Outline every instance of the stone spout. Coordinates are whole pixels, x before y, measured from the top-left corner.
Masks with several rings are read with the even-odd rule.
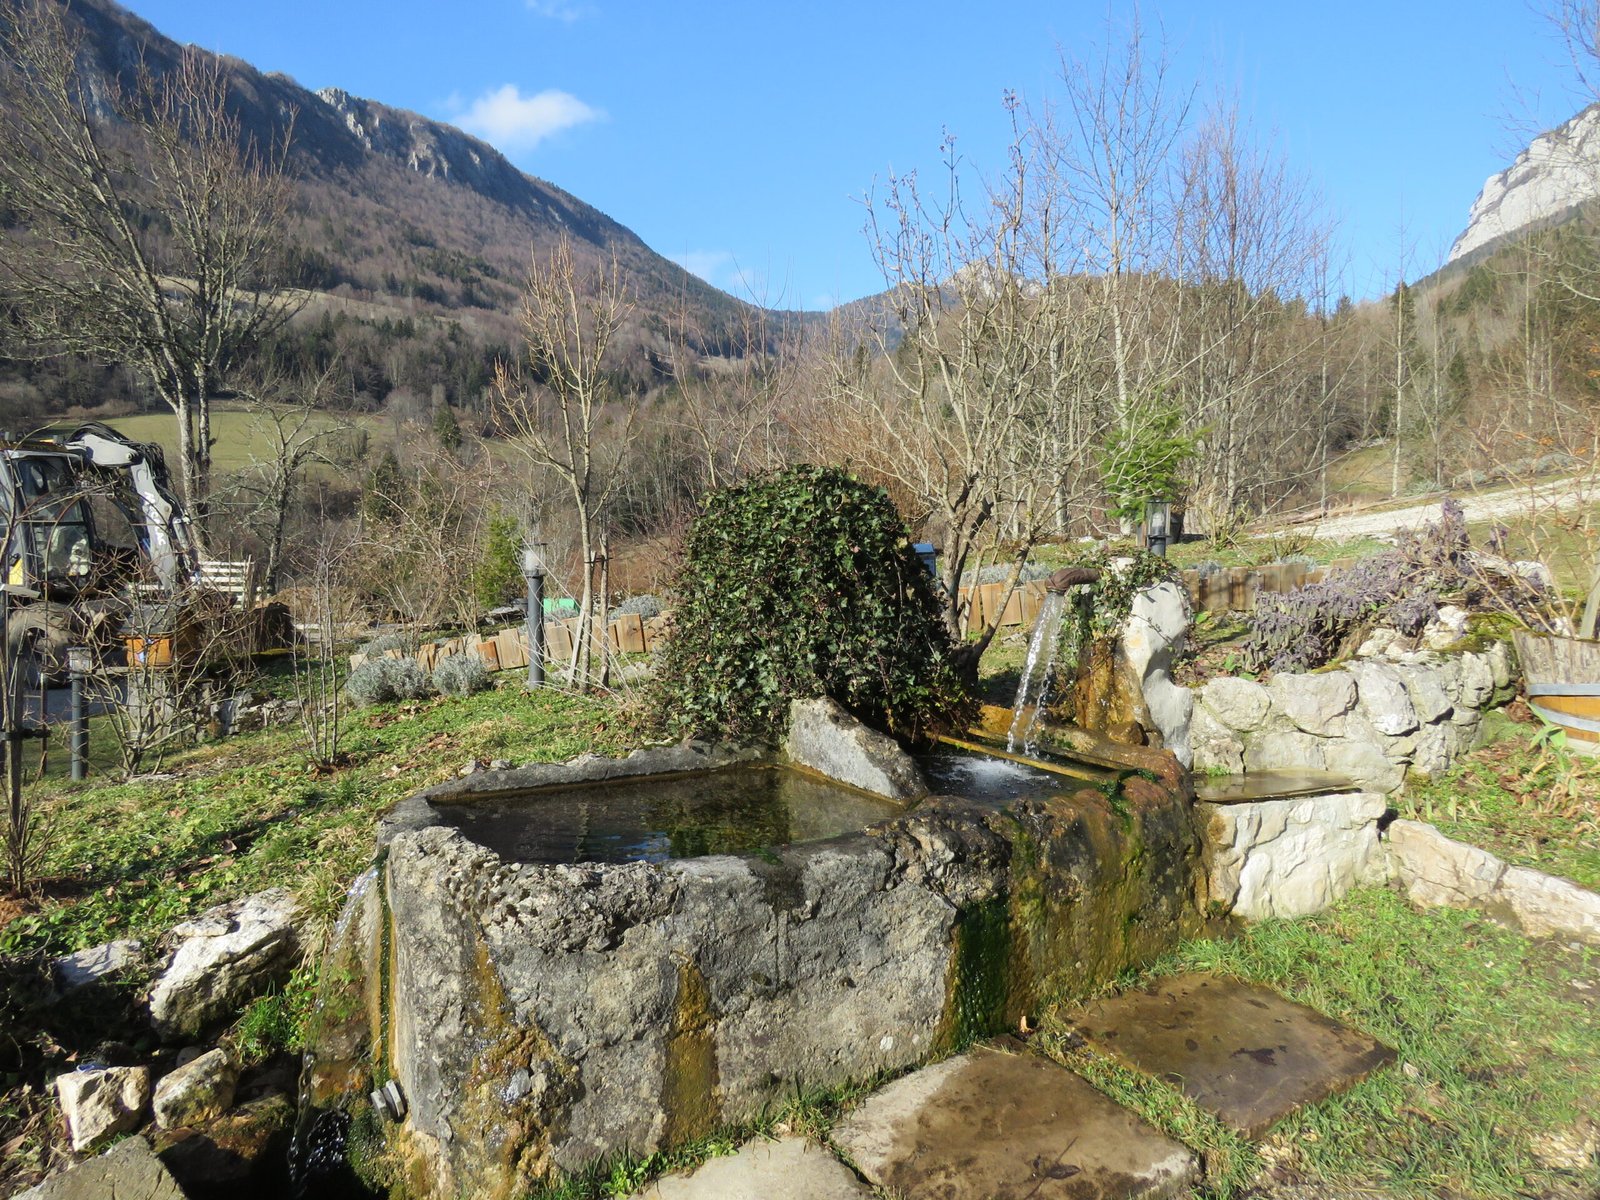
[[[1094,583],[1100,578],[1100,572],[1094,568],[1084,567],[1064,567],[1050,574],[1045,581],[1047,592],[1065,594],[1072,586]]]

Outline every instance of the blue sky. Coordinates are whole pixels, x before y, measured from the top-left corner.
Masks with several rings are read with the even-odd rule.
[[[309,88],[330,86],[468,126],[503,149],[519,166],[577,194],[717,285],[774,306],[819,308],[881,289],[863,233],[862,194],[890,170],[937,169],[941,130],[954,132],[963,156],[983,170],[1001,168],[1007,128],[1001,101],[1006,88],[1040,99],[1052,95],[1059,49],[1083,57],[1104,40],[1107,14],[1125,20],[1132,4],[995,0],[991,3],[669,3],[664,0],[465,0],[450,6],[416,0],[278,0],[266,5],[204,0],[133,0],[129,7],[170,36],[290,74]],[[1530,126],[1553,125],[1580,108],[1558,43],[1532,0],[1345,0],[1336,6],[1291,0],[1148,0],[1139,7],[1146,28],[1165,36],[1179,73],[1233,91],[1258,127],[1276,131],[1293,164],[1313,179],[1338,219],[1349,292],[1361,298],[1392,289],[1403,227],[1414,278],[1442,261],[1484,179],[1507,164]]]

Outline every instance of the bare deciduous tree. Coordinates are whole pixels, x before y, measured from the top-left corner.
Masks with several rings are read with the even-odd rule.
[[[607,353],[633,308],[617,259],[583,268],[575,258],[570,238],[563,236],[545,259],[534,256],[517,316],[529,364],[498,363],[492,390],[499,417],[511,433],[511,442],[535,468],[559,478],[572,509],[583,576],[570,676],[574,687],[585,688],[590,684],[595,603],[594,568],[608,505],[621,482],[617,468],[634,436],[636,408],[619,402],[607,374]]]
[[[142,66],[131,89],[112,79],[91,83],[82,71],[79,39],[54,0],[5,0],[0,24],[0,187],[22,227],[0,256],[0,290],[12,304],[24,351],[47,357],[65,351],[132,366],[176,416],[182,486],[197,527],[203,529],[209,497],[212,455],[211,401],[254,346],[291,315],[297,300],[275,284],[292,192],[285,171],[288,137],[268,148],[256,145],[229,107],[227,78],[220,59],[190,47],[164,75]]]

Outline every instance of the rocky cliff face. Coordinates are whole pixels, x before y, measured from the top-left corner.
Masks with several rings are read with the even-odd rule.
[[[1536,138],[1507,169],[1488,179],[1472,208],[1468,225],[1452,246],[1449,262],[1457,262],[1528,226],[1555,221],[1579,205],[1600,195],[1600,103],[1588,107],[1564,124]]]

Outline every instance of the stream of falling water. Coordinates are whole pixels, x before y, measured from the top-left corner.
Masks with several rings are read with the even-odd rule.
[[[1013,708],[1013,719],[1008,733],[1007,750],[1013,753],[1033,754],[1036,749],[1035,739],[1041,714],[1048,702],[1066,599],[1062,593],[1051,592],[1047,595],[1038,617],[1028,648]],[[1030,693],[1037,675],[1038,685],[1029,711]]]

